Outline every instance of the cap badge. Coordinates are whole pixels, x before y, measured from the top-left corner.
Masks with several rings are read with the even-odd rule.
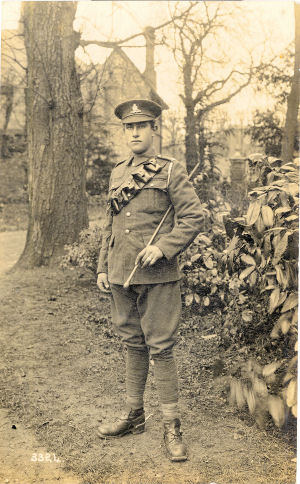
[[[132,109],[130,113],[131,114],[140,114],[142,111],[138,108],[137,104],[133,104]]]

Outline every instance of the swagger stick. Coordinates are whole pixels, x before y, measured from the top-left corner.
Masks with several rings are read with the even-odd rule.
[[[146,247],[152,244],[153,241],[156,236],[161,228],[163,224],[170,212],[172,208],[172,203],[168,208],[154,232],[150,239],[146,245]],[[128,278],[125,282],[123,286],[126,290],[129,287],[131,280],[140,264],[135,264],[135,265]],[[200,164],[200,160],[195,166],[189,175],[188,178],[190,180],[194,174]]]

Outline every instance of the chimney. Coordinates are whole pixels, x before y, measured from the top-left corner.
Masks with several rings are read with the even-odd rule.
[[[144,75],[146,78],[150,83],[155,90],[156,88],[156,73],[154,67],[154,57],[155,35],[155,30],[154,28],[149,26],[145,28],[144,33],[145,38],[146,42],[146,69],[145,67]]]

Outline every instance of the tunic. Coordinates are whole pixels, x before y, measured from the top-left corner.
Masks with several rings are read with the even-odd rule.
[[[112,171],[109,187],[108,200],[111,195],[132,172],[138,166],[155,158],[163,167],[118,214],[113,214],[108,204],[101,247],[99,257],[97,271],[108,273],[108,281],[113,284],[123,285],[133,268],[138,253],[145,247],[170,204],[172,204],[172,209],[152,244],[160,248],[164,256],[152,266],[143,268],[139,267],[131,281],[131,284],[155,284],[176,281],[181,278],[177,257],[193,240],[201,230],[203,219],[203,212],[201,204],[192,184],[188,179],[185,167],[176,160],[157,155],[152,148],[141,156],[136,154],[116,164]]]

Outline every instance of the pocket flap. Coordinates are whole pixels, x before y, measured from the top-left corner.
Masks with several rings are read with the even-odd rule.
[[[167,179],[164,177],[159,177],[155,176],[151,181],[144,186],[144,189],[158,189],[162,190],[167,191]]]

